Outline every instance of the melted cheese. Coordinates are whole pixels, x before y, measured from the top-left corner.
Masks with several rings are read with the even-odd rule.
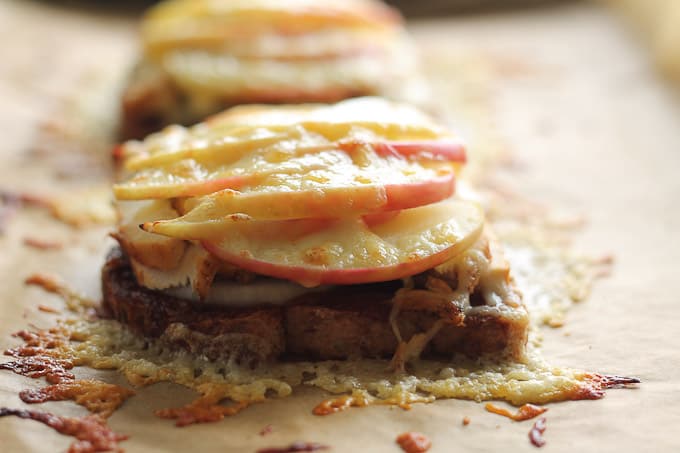
[[[349,100],[331,105],[293,105],[276,107],[257,105],[242,106],[230,109],[190,128],[172,126],[148,137],[143,142],[135,141],[127,142],[120,150],[127,170],[136,171],[147,168],[154,168],[160,172],[167,172],[164,166],[187,159],[201,163],[219,163],[236,162],[247,153],[269,153],[278,150],[280,163],[299,147],[325,149],[322,145],[342,141],[418,140],[457,139],[455,135],[449,134],[418,110],[409,106],[390,102],[377,98],[368,97]]]
[[[521,297],[515,288],[510,275],[509,267],[495,238],[487,227],[483,236],[472,246],[459,255],[434,269],[434,276],[429,277],[425,285],[426,289],[414,289],[411,279],[406,281],[405,287],[399,290],[394,297],[389,319],[391,326],[399,345],[392,359],[391,367],[403,373],[406,363],[418,358],[429,342],[446,323],[463,326],[468,315],[488,315],[511,320],[513,328],[520,330],[507,337],[511,339],[505,352],[514,360],[522,362],[526,359],[523,341],[527,338],[521,331],[526,329],[528,324],[528,316],[522,304]],[[397,323],[399,314],[403,309],[412,309],[428,311],[439,314],[440,319],[426,331],[414,335],[407,341],[403,340]],[[480,291],[484,304],[472,306],[470,299],[474,291]],[[457,285],[452,289],[449,283]]]
[[[390,63],[389,59],[372,55],[360,55],[323,61],[310,60],[298,61],[285,61],[269,59],[252,60],[206,51],[187,50],[174,52],[164,57],[160,64],[179,86],[197,96],[202,95],[214,99],[251,95],[256,98],[258,91],[269,92],[273,97],[280,96],[284,99],[289,97],[283,90],[291,90],[307,94],[300,97],[311,97],[312,93],[330,90],[346,89],[356,92],[375,92],[381,77],[385,76]]]
[[[289,301],[297,297],[308,293],[329,290],[330,286],[318,286],[314,288],[309,288],[284,280],[260,278],[246,285],[238,282],[217,281],[213,282],[207,295],[202,301],[192,288],[188,286],[177,287],[165,290],[166,294],[195,302],[228,307],[259,307],[271,305],[284,305]]]
[[[570,399],[597,398],[603,395],[595,375],[577,370],[550,366],[542,360],[536,351],[532,351],[524,363],[498,362],[496,357],[473,361],[458,357],[455,363],[417,360],[409,374],[394,374],[386,369],[386,362],[381,360],[275,363],[253,369],[241,367],[232,362],[215,363],[182,352],[173,353],[154,343],[136,336],[115,322],[102,320],[91,322],[80,320],[70,320],[64,326],[73,338],[79,338],[79,343],[66,345],[61,353],[77,359],[80,364],[101,369],[117,369],[134,385],[142,386],[163,381],[173,382],[196,390],[202,395],[208,395],[217,400],[230,399],[237,402],[250,403],[261,402],[273,397],[289,397],[299,386],[313,386],[334,394],[349,393],[368,404],[394,404],[404,407],[417,402],[431,402],[437,399],[456,398],[477,400],[505,400],[516,405],[527,403],[539,404]]]

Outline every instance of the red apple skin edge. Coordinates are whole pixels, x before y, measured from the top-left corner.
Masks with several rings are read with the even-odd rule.
[[[381,212],[412,208],[437,202],[448,198],[455,193],[455,175],[452,171],[443,175],[440,175],[426,181],[421,181],[412,183],[388,184],[384,186],[385,192],[385,203],[379,207],[371,203],[371,209]],[[309,211],[317,211],[315,217],[337,214],[337,206],[332,200],[337,194],[328,194],[324,197],[320,197],[316,191],[309,199]],[[235,184],[244,184],[245,176],[242,181],[234,181],[226,180],[224,184],[230,184],[230,187],[221,187],[222,181],[218,180],[209,182],[211,189],[194,193],[192,186],[187,189],[182,196],[194,196],[212,193],[225,189],[232,189]],[[289,193],[276,194],[282,198],[276,201],[272,198],[273,202],[284,202],[284,198],[290,197]],[[328,212],[324,212],[324,206]],[[233,195],[238,197],[239,193]]]
[[[375,142],[377,143],[355,141],[341,142],[338,146],[345,151],[350,152],[358,146],[367,145],[371,146],[377,154],[384,157],[388,156],[411,157],[422,157],[429,160],[433,160],[462,163],[467,162],[466,149],[464,144],[460,142],[449,140],[433,140],[431,141],[401,141]]]
[[[339,269],[328,269],[299,266],[286,266],[253,259],[246,256],[226,252],[217,245],[208,241],[200,242],[207,251],[222,260],[254,273],[292,281],[296,282],[306,287],[312,287],[324,284],[352,284],[380,282],[399,279],[420,273],[437,266],[452,258],[458,254],[458,247],[453,246],[436,253],[415,261],[405,262],[390,266],[371,268]],[[481,228],[474,236],[474,241],[481,233]]]
[[[381,211],[393,211],[403,209],[407,209],[434,203],[448,198],[454,194],[455,190],[455,177],[453,171],[451,173],[434,178],[430,180],[411,184],[397,184],[385,186],[387,199],[387,202]]]

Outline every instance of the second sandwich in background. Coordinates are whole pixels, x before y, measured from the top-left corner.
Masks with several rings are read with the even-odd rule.
[[[417,73],[416,57],[404,30],[402,17],[397,11],[377,0],[349,0],[341,2],[326,0],[299,0],[282,2],[269,0],[170,0],[157,5],[146,14],[142,24],[143,55],[132,75],[123,95],[122,135],[126,138],[140,138],[169,124],[192,124],[229,106],[253,103],[282,103],[333,102],[356,96],[379,95],[398,100],[418,102],[426,98],[426,90]]]

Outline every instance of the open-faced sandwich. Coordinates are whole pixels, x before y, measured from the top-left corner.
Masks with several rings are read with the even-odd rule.
[[[358,357],[391,357],[397,369],[419,355],[449,357],[459,353],[474,357],[487,353],[505,354],[516,361],[523,358],[527,335],[528,316],[514,287],[507,263],[485,224],[483,211],[475,203],[454,197],[456,174],[466,160],[464,145],[415,109],[375,98],[361,98],[332,105],[238,106],[191,128],[172,126],[141,141],[129,141],[121,148],[127,178],[113,188],[121,216],[116,238],[121,246],[111,253],[103,270],[104,302],[114,317],[138,333],[213,359],[234,358],[254,362],[286,358],[343,359]]]
[[[123,94],[122,134],[129,138],[140,138],[169,124],[193,124],[230,106],[251,103],[281,103],[334,102],[351,97],[377,94],[401,99],[412,98],[419,84],[415,82],[413,52],[403,29],[403,22],[398,12],[377,0],[300,0],[290,1],[256,0],[170,0],[159,4],[148,12],[142,23],[142,56]]]

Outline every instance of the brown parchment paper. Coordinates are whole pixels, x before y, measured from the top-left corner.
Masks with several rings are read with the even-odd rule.
[[[516,166],[507,179],[522,194],[584,214],[590,220],[575,242],[576,249],[616,255],[613,276],[598,283],[589,300],[572,308],[562,329],[544,329],[544,354],[552,363],[607,373],[638,376],[644,381],[638,390],[610,391],[603,400],[549,404],[545,451],[680,451],[680,202],[680,104],[671,89],[658,80],[642,48],[606,10],[586,3],[524,12],[450,18],[414,23],[412,28],[439,87],[455,82],[461,53],[497,59],[496,72],[478,81],[483,90],[472,90],[470,102],[485,102],[488,108],[480,110],[513,152]],[[152,415],[155,409],[189,403],[192,393],[175,385],[159,384],[141,390],[110,418],[112,429],[132,436],[121,445],[129,452],[191,451],[249,452],[267,446],[285,446],[295,440],[322,442],[339,452],[399,450],[393,439],[404,431],[421,431],[432,439],[432,452],[465,451],[534,451],[526,438],[532,422],[517,423],[485,411],[480,403],[453,400],[415,406],[409,411],[384,407],[355,409],[327,417],[314,417],[310,410],[324,395],[316,391],[301,389],[296,396],[258,405],[222,422],[181,428]],[[128,71],[135,49],[134,20],[65,8],[41,2],[7,0],[0,3],[0,189],[49,193],[99,180],[105,183],[106,158],[92,160],[78,153],[71,165],[85,165],[81,177],[60,178],[48,166],[60,157],[33,153],[40,124],[73,100],[68,95],[101,78],[120,77]],[[40,210],[23,210],[13,218],[0,242],[0,349],[18,343],[8,335],[30,323],[46,327],[54,316],[37,311],[38,303],[60,307],[59,299],[22,283],[33,272],[54,272],[91,297],[98,297],[99,267],[110,244],[105,226],[76,230],[56,222]],[[64,452],[72,441],[35,422],[6,417],[0,420],[0,452]],[[41,386],[45,383],[2,372],[0,376],[0,406],[25,407],[16,394],[22,389]],[[25,236],[62,241],[66,246],[60,251],[38,251],[22,244]],[[84,409],[69,402],[32,406],[66,415],[84,414]],[[127,385],[118,374],[82,370],[79,374],[105,376],[107,380]],[[257,433],[270,423],[274,431],[264,438]],[[461,424],[465,415],[472,420],[468,427]],[[90,118],[97,125],[97,108]]]

